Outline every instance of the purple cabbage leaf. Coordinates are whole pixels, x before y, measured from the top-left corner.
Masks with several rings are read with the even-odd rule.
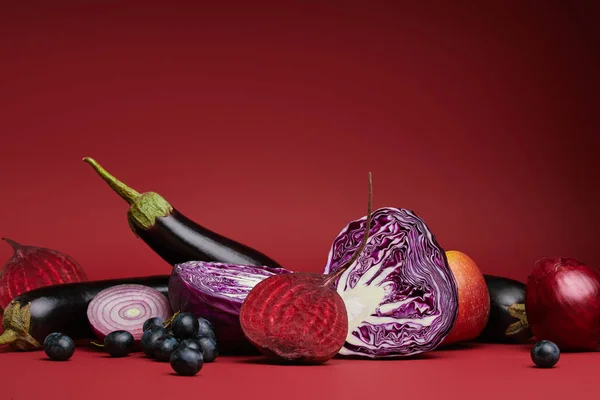
[[[456,282],[448,264],[445,253],[422,219],[410,210],[385,207],[373,212],[370,235],[365,248],[355,263],[343,273],[336,283],[336,290],[344,300],[348,312],[349,328],[347,339],[339,354],[345,356],[376,358],[405,357],[434,350],[450,332],[457,317],[458,307],[458,291]],[[348,224],[334,240],[329,253],[324,273],[334,272],[352,256],[359,246],[362,239],[367,216]]]

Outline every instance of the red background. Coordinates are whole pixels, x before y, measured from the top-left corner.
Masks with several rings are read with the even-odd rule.
[[[366,171],[373,171],[375,207],[392,206],[414,209],[428,224],[444,248],[462,250],[474,258],[483,271],[524,280],[534,262],[543,255],[571,256],[600,267],[596,235],[600,223],[597,108],[598,104],[597,15],[583,2],[500,2],[484,4],[382,2],[309,4],[305,2],[266,3],[248,2],[174,6],[96,1],[15,7],[3,5],[0,14],[0,131],[3,139],[0,149],[0,235],[28,244],[60,249],[81,261],[92,279],[169,273],[169,267],[130,232],[126,220],[127,207],[80,158],[89,155],[138,191],[158,191],[182,212],[206,226],[266,252],[291,269],[321,271],[333,239],[348,221],[366,212]],[[409,390],[419,390],[437,375],[446,394],[469,395],[456,379],[472,365],[497,363],[506,376],[497,384],[493,368],[469,383],[474,390],[499,384],[498,393],[537,393],[544,388],[556,393],[552,376],[578,374],[583,382],[588,371],[578,361],[592,355],[564,356],[562,367],[547,373],[529,369],[527,349],[499,347],[480,352],[440,352],[430,361],[349,363],[338,360],[320,371],[240,364],[231,372],[232,359],[204,367],[197,389],[250,394],[242,385],[291,387],[292,377],[320,377],[308,388],[349,385],[348,393],[369,395],[371,382],[410,381]],[[34,398],[46,385],[28,385],[24,378],[63,385],[61,367],[80,377],[69,384],[109,387],[114,379],[126,390],[143,390],[165,396],[184,381],[170,380],[140,365],[142,388],[131,387],[135,366],[80,352],[80,363],[105,372],[84,372],[74,359],[64,367],[36,361],[42,354],[3,354],[0,369],[23,367],[2,380],[25,385],[12,393],[15,400]],[[510,383],[510,373],[538,384]],[[0,247],[2,261],[12,256],[8,244]],[[23,374],[25,366],[41,377]]]

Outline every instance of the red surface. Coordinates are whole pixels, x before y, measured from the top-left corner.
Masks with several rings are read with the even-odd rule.
[[[0,234],[22,242],[60,249],[80,261],[93,279],[169,272],[169,267],[129,231],[125,216],[127,207],[80,159],[89,155],[138,190],[160,192],[185,214],[211,228],[267,252],[291,269],[320,271],[332,240],[348,221],[365,215],[366,170],[374,172],[374,205],[411,208],[423,217],[445,249],[458,249],[470,255],[484,271],[524,280],[536,259],[544,255],[570,256],[600,267],[596,229],[600,225],[597,121],[598,65],[595,57],[598,33],[597,15],[582,2],[561,3],[498,2],[498,6],[451,2],[423,5],[320,5],[239,3],[216,6],[127,5],[103,1],[25,6],[3,5],[0,14],[0,130],[3,140],[0,149]],[[393,388],[403,395],[427,390],[464,396],[481,389],[493,394],[573,393],[571,387],[589,394],[597,355],[569,355],[554,372],[531,370],[525,350],[487,348],[460,353],[445,352],[426,360],[370,363],[336,361],[324,368],[280,368],[222,361],[207,368],[197,380],[171,379],[165,366],[128,360],[113,361],[82,354],[61,366],[39,361],[41,354],[2,354],[0,365],[4,387],[17,400],[39,398],[107,398],[116,385],[123,391],[165,398],[178,391],[261,395],[247,387],[261,388],[274,399],[287,388],[295,397],[312,396],[328,382],[350,394],[372,394],[375,380],[379,391]],[[10,247],[0,245],[0,259],[10,258]],[[432,376],[447,383],[432,386]],[[291,381],[306,378],[298,387]]]
[[[174,375],[168,364],[155,362],[138,355],[125,359],[113,359],[93,350],[79,352],[67,363],[45,361],[42,353],[14,354],[0,354],[2,361],[0,368],[15,368],[14,372],[3,373],[4,384],[2,398],[7,400],[40,399],[175,399],[179,398],[254,399],[354,399],[398,397],[420,399],[563,399],[567,397],[579,399],[597,399],[597,366],[600,361],[600,354],[563,354],[555,368],[543,370],[532,366],[528,346],[486,345],[470,349],[434,351],[419,359],[386,361],[356,360],[333,360],[320,367],[268,365],[250,357],[220,358],[214,363],[206,364],[196,377],[182,377]]]

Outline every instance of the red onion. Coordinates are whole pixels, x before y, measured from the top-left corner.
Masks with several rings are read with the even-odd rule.
[[[572,258],[552,258],[546,257],[537,261],[528,279],[525,296],[525,307],[529,324],[532,331],[537,340],[548,340],[553,342],[563,351],[595,351],[600,350],[600,270],[586,265]]]
[[[0,273],[0,309],[4,309],[14,297],[34,289],[57,284],[87,281],[87,275],[77,261],[65,254],[55,250],[39,247],[22,245],[8,238],[2,239],[13,247],[14,253],[11,259],[7,261]]]
[[[96,295],[88,305],[87,316],[91,326],[98,338],[102,339],[111,332],[118,330],[125,330],[131,333],[136,341],[140,340],[143,333],[143,323],[150,318],[159,317],[166,320],[172,313],[168,299],[157,290],[146,286],[135,284],[122,284],[105,289]]]

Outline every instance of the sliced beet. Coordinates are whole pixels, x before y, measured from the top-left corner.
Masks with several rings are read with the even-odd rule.
[[[264,355],[280,363],[317,364],[324,363],[336,355],[344,344],[348,331],[348,317],[344,301],[335,289],[334,283],[344,271],[358,259],[367,241],[371,218],[372,191],[371,178],[369,173],[369,192],[368,215],[362,243],[351,259],[332,274],[320,274],[300,272],[272,276],[258,283],[249,293],[242,305],[240,313],[240,322],[244,333],[250,342],[256,346]]]

